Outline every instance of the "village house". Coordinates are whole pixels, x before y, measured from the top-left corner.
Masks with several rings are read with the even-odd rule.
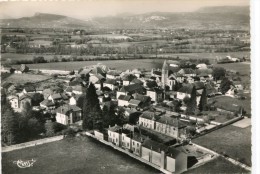
[[[83,94],[84,93],[86,89],[82,86],[80,85],[75,85],[77,86],[73,86],[72,89],[72,93],[79,95]]]
[[[115,90],[117,87],[117,83],[115,79],[105,79],[107,80],[103,83],[103,87],[107,87],[112,90]]]
[[[182,74],[178,73],[177,72],[175,76],[178,83],[183,83],[185,79],[185,76]]]
[[[141,157],[142,144],[146,138],[145,136],[139,133],[132,132],[134,133],[132,139],[132,145],[131,149],[134,154],[140,157]]]
[[[15,95],[11,95],[6,98],[8,99],[10,103],[12,108],[17,109],[19,108],[19,96]]]
[[[154,69],[154,67],[151,71],[151,76],[155,77],[158,78],[156,77],[161,78],[162,77],[162,73],[161,69]]]
[[[129,105],[129,101],[130,101],[132,97],[128,95],[120,95],[118,98],[118,106],[128,106]]]
[[[24,64],[21,64],[20,68],[15,70],[14,73],[19,74],[21,74],[29,71],[29,67]]]
[[[56,106],[54,102],[50,100],[46,99],[44,100],[40,103],[40,107],[47,110],[51,110],[55,109],[55,105]]]
[[[237,94],[237,90],[235,86],[231,85],[230,84],[230,88],[225,94],[225,96],[233,97]]]
[[[201,64],[196,65],[196,68],[199,69],[207,69],[208,68],[206,64],[203,63]]]
[[[143,108],[149,106],[150,106],[151,102],[151,98],[148,96],[147,96],[140,94],[136,93],[132,95],[133,97],[134,98],[129,101],[129,105],[131,105],[131,103],[134,107],[138,107]],[[134,101],[133,103],[130,101]]]
[[[120,146],[121,147],[122,140],[120,139],[122,138],[121,133],[122,127],[117,125],[116,125],[112,127],[109,127],[108,130],[108,142],[111,142],[117,146]]]
[[[32,86],[28,86],[24,87],[23,92],[24,94],[31,93],[36,93],[36,88],[35,87],[31,85]]]
[[[108,79],[116,79],[120,78],[120,74],[123,72],[116,70],[111,70],[107,72],[106,77]]]
[[[74,77],[72,78],[71,78],[69,82],[69,86],[80,86],[88,84],[81,78],[79,77]]]
[[[3,89],[8,93],[9,93],[15,90],[16,86],[15,84],[8,82],[3,82],[1,86],[1,89]]]
[[[186,125],[181,121],[177,119],[179,118],[174,118],[168,115],[163,115],[157,120],[156,121],[156,127],[155,129],[156,131],[166,135],[170,136],[174,138],[179,138],[181,134],[184,135]]]
[[[44,89],[42,93],[44,97],[44,99],[48,99],[49,96],[55,93],[54,92],[52,89],[48,88],[46,89]]]
[[[150,129],[155,130],[156,127],[155,122],[157,118],[158,120],[158,114],[159,116],[158,112],[157,115],[155,112],[145,111],[141,116],[140,114],[139,121],[139,125]]]
[[[181,173],[182,172],[187,171],[187,167],[188,157],[185,153],[172,147],[169,148],[163,144],[157,142],[149,139],[146,139],[142,145],[142,153],[141,157],[146,160],[158,166],[171,172],[177,173]]]
[[[131,84],[127,86],[123,86],[118,92],[117,90],[117,98],[121,95],[131,95],[135,93],[143,94],[145,93],[145,89],[142,85],[138,84]]]
[[[90,82],[94,84],[100,81],[105,81],[105,77],[100,74],[92,74],[94,75],[90,75],[89,79],[89,83]]]
[[[137,79],[135,75],[131,74],[127,74],[122,77],[124,87],[125,86],[126,86],[130,84],[130,82],[134,80],[135,79]]]
[[[61,106],[56,109],[56,121],[59,123],[66,125],[72,124],[77,122],[81,120],[82,119],[81,108],[78,107],[74,105],[70,105],[66,104]]]
[[[132,148],[132,138],[131,140],[132,136],[132,132],[131,131],[126,129],[122,129],[122,136],[121,134],[122,138],[122,146],[124,149],[131,150]]]
[[[166,152],[168,147],[165,145],[149,139],[147,139],[143,142],[142,146],[142,150],[141,157],[146,160],[162,168],[165,168],[165,152]]]
[[[134,79],[129,83],[132,84],[138,84],[143,85],[145,83],[139,79],[136,78]]]
[[[163,90],[158,88],[151,88],[153,89],[149,89],[146,91],[146,95],[150,97],[151,99],[151,101],[159,103],[157,102],[159,102],[163,100]]]
[[[82,96],[80,95],[73,94],[69,99],[69,104],[72,105],[76,105],[79,98],[80,97]]]
[[[188,158],[187,154],[179,150],[174,147],[169,147],[167,152],[166,155],[166,160],[165,169],[171,172],[181,173],[185,171],[187,171],[188,163]]]
[[[196,72],[194,70],[190,68],[184,68],[180,70],[179,69],[178,73],[186,77],[195,77],[196,76]]]

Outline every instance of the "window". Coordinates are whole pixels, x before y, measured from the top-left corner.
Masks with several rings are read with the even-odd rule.
[[[137,147],[139,147],[139,143],[137,143]]]
[[[133,145],[135,145],[134,141],[133,140]]]
[[[133,151],[135,151],[135,148],[133,148]]]
[[[117,137],[116,139],[116,143],[118,141]]]
[[[136,152],[139,153],[139,149],[136,149]]]
[[[129,147],[129,143],[127,143],[127,147]]]

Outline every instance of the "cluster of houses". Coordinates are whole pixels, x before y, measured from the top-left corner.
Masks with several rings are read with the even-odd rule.
[[[177,100],[183,103],[181,109],[185,111],[186,107],[184,100],[191,97],[192,90],[195,86],[197,99],[197,104],[199,104],[200,98],[204,89],[206,89],[208,98],[220,94],[219,89],[220,85],[219,81],[214,81],[212,75],[212,69],[204,64],[198,64],[196,69],[188,68],[181,68],[178,66],[178,62],[164,61],[162,69],[152,69],[150,75],[145,74],[144,72],[137,69],[124,71],[112,70],[105,66],[106,65],[99,64],[89,67],[85,67],[79,70],[77,74],[70,76],[70,79],[66,80],[67,84],[64,88],[62,92],[57,93],[55,90],[49,88],[45,89],[34,87],[33,85],[25,86],[22,92],[10,95],[8,97],[14,109],[23,108],[24,103],[28,102],[31,104],[32,97],[37,93],[43,94],[44,98],[40,103],[38,107],[39,110],[50,111],[56,114],[56,119],[59,123],[68,125],[80,120],[81,116],[81,110],[77,103],[80,97],[85,94],[88,84],[92,83],[96,88],[101,107],[112,104],[124,109],[126,115],[138,112],[142,112],[148,109],[153,105],[157,105],[165,100],[173,106]],[[226,94],[228,96],[234,95],[236,90],[243,88],[240,84],[237,84],[232,86]],[[3,84],[8,92],[13,91],[14,85]],[[30,69],[26,66],[22,65],[20,69]],[[181,84],[181,86],[177,88],[175,87]]]
[[[127,125],[123,127],[117,125],[108,128],[108,142],[110,142],[117,146],[122,148],[149,162],[161,168],[171,172],[181,173],[187,170],[188,156],[186,153],[174,147],[168,146],[162,143],[153,140],[146,136],[141,134],[140,131],[134,130],[136,129],[132,127]]]

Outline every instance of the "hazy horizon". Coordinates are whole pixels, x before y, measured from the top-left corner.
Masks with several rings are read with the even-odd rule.
[[[102,0],[90,1],[73,1],[57,2],[53,1],[43,2],[36,1],[22,2],[21,1],[17,2],[7,1],[9,2],[0,2],[0,19],[17,18],[33,16],[36,13],[47,13],[67,16],[84,20],[94,17],[111,16],[127,13],[134,14],[139,14],[153,12],[190,12],[195,11],[203,7],[220,6],[250,6],[250,1],[248,0],[207,0],[171,0],[173,1],[165,0],[132,0],[134,1],[125,0],[121,1],[117,0],[110,0],[106,1]]]

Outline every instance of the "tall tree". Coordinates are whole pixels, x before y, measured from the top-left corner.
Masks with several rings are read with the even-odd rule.
[[[220,86],[220,90],[222,94],[225,94],[231,87],[232,83],[228,78],[224,78],[221,82]]]
[[[102,118],[102,112],[99,103],[98,96],[97,96],[95,87],[91,82],[87,90],[85,100],[84,98],[83,111],[83,126],[82,124],[83,129],[91,129],[95,128],[95,124],[97,124]]]
[[[3,106],[1,108],[1,132],[2,140],[3,142],[8,144],[9,145],[13,144],[17,142],[18,134],[18,124],[16,116],[13,110],[8,102]]]
[[[193,86],[190,99],[187,105],[186,113],[189,114],[194,114],[197,108],[196,93],[196,91],[195,86]]]
[[[213,68],[212,76],[213,76],[215,80],[219,80],[225,77],[226,71],[224,68],[220,67],[217,67]]]
[[[44,96],[43,95],[39,93],[35,93],[32,98],[32,106],[39,106],[40,102],[42,102],[44,100]]]
[[[205,111],[206,110],[207,102],[207,92],[206,88],[204,88],[200,99],[199,106],[198,106],[200,111]]]

